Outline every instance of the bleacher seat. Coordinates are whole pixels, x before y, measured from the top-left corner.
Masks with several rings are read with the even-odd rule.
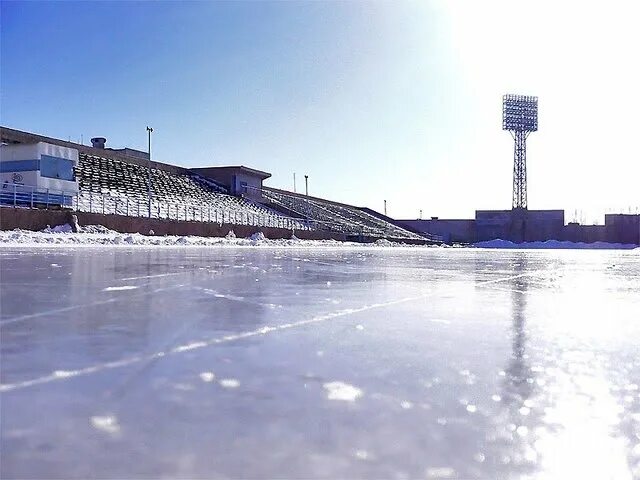
[[[425,239],[423,237],[363,211],[358,208],[316,198],[294,194],[273,188],[263,187],[262,195],[276,208],[281,207],[284,211],[292,212],[304,218],[326,224],[328,229],[335,230],[351,235],[360,235],[372,237],[403,239]]]
[[[192,172],[181,174],[152,167],[151,172],[152,196],[151,215],[155,217],[258,225],[300,229],[320,229],[352,235],[380,238],[409,239],[424,239],[422,237],[357,208],[316,198],[293,194],[285,191],[264,187],[261,193],[267,204],[258,203],[243,197],[229,195],[224,187],[213,180]],[[78,206],[80,210],[129,215],[147,215],[149,206],[149,169],[145,166],[115,158],[80,153],[76,174],[79,184]]]
[[[259,216],[266,226],[291,225],[283,220],[290,220],[279,212],[267,208],[260,204],[224,193],[225,189],[214,181],[196,174],[178,174],[159,169],[151,168],[152,197],[152,216],[167,218],[183,218],[189,220],[199,220],[211,219],[212,212],[216,221],[248,223]],[[81,153],[76,171],[80,191],[78,204],[80,209],[95,211],[94,204],[102,202],[107,204],[106,213],[131,214],[130,205],[135,205],[144,212],[148,196],[148,185],[149,168],[117,159]],[[294,226],[299,229],[306,228],[304,221],[297,221]],[[100,211],[100,204],[96,210]]]

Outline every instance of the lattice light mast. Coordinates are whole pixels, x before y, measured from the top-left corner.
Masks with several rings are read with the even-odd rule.
[[[529,96],[508,94],[503,96],[502,128],[509,131],[514,139],[514,157],[512,209],[527,209],[527,184],[526,161],[526,140],[530,133],[538,130],[538,98],[534,96]]]

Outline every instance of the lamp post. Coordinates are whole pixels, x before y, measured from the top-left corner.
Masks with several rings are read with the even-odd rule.
[[[304,176],[305,180],[305,188],[306,196],[308,196],[308,175],[306,175]]]
[[[385,198],[384,203],[384,214],[386,217],[387,213],[387,201]]]
[[[152,186],[151,163],[151,133],[153,132],[153,128],[147,126],[146,129],[148,133],[148,217],[151,218],[152,204]]]

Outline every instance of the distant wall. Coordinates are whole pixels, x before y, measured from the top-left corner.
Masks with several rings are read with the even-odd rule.
[[[636,214],[605,214],[606,237],[606,241],[620,243],[636,244],[640,246],[640,215]]]
[[[557,240],[561,239],[564,226],[564,210],[527,210],[525,220],[524,241],[543,241],[551,239]]]
[[[607,241],[606,228],[604,225],[580,225],[575,223],[571,223],[563,227],[563,233],[560,240],[575,242],[593,243],[599,241]]]
[[[477,210],[476,215],[476,220],[478,241],[485,241],[500,238],[517,242],[526,241],[542,241],[552,239],[558,240],[562,238],[564,225],[564,210]]]
[[[425,220],[397,220],[395,223],[402,227],[405,227],[414,231],[440,236],[445,243],[472,243],[476,241],[477,236],[475,220],[457,219],[450,220],[446,219],[427,219]]]
[[[496,239],[513,239],[516,233],[523,235],[521,231],[523,227],[522,224],[512,225],[512,210],[477,210],[475,214],[475,221],[477,232],[477,241],[484,241]]]
[[[542,241],[552,239],[558,240],[563,239],[564,217],[564,210],[477,210],[474,219],[437,219],[415,220],[398,220],[397,224],[422,232],[441,236],[446,243],[471,243],[496,239],[505,239],[517,242],[528,241]]]

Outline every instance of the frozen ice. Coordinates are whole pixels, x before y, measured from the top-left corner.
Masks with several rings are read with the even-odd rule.
[[[222,387],[230,389],[233,388],[237,388],[240,386],[240,382],[236,379],[222,379],[218,382]]]
[[[131,285],[130,285],[124,285],[120,286],[113,286],[104,288],[103,291],[114,291],[133,290],[139,287]]]
[[[213,372],[201,372],[199,376],[203,382],[212,382],[215,378],[215,376]]]
[[[343,382],[337,381],[325,383],[323,386],[327,393],[327,398],[330,400],[335,400],[352,402],[362,396],[362,391],[358,388]]]
[[[637,471],[640,431],[639,357],[640,251],[453,249],[322,243],[237,239],[200,239],[188,236],[185,246],[176,245],[178,238],[100,233],[1,232],[7,238],[24,235],[27,245],[0,246],[0,478],[633,478]],[[73,238],[89,238],[93,245],[77,249]]]
[[[553,240],[539,241],[535,241],[516,243],[508,240],[494,239],[475,243],[474,246],[481,248],[523,249],[635,249],[639,247],[634,244],[611,243],[599,241],[590,243]]]

